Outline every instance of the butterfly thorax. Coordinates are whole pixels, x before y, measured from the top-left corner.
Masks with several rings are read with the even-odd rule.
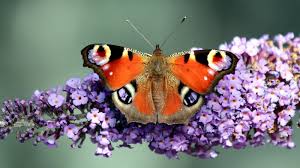
[[[152,72],[152,75],[159,76],[157,77],[164,75],[166,70],[167,70],[167,65],[165,57],[162,52],[162,51],[159,47],[159,45],[156,45],[156,49],[153,51],[153,55],[150,62],[150,68]]]

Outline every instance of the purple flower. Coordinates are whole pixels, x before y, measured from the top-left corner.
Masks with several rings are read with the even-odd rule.
[[[211,98],[207,103],[207,107],[212,108],[210,109],[214,109],[213,110],[218,112],[218,111],[222,110],[222,107],[219,102],[219,97],[215,94],[214,93],[211,97]]]
[[[76,106],[78,106],[86,104],[88,102],[87,93],[85,91],[79,90],[74,91],[71,95],[72,100],[73,98],[73,104]]]
[[[104,120],[103,120],[101,124],[102,128],[106,129],[107,128],[111,127],[115,127],[116,121],[116,119],[107,115],[106,115]]]
[[[251,117],[252,114],[252,110],[251,112],[249,108],[242,108],[239,114],[242,120],[245,121],[250,121],[252,116]]]
[[[80,88],[81,83],[81,79],[79,78],[73,78],[69,79],[66,83],[66,87],[67,86],[71,88],[76,89]]]
[[[64,97],[62,95],[58,95],[58,94],[53,93],[49,95],[48,99],[48,103],[52,106],[56,108],[57,108],[61,106],[62,106],[62,105],[64,101]],[[38,94],[40,93],[35,93]]]
[[[292,116],[290,116],[284,111],[282,111],[278,113],[278,123],[282,126],[284,126],[290,121],[291,117]]]
[[[250,90],[254,93],[260,96],[264,95],[265,89],[265,85],[264,87],[265,81],[261,80],[255,80],[249,85],[251,85],[251,89]]]
[[[39,98],[40,98],[41,94],[42,93],[38,90],[35,90],[33,96]]]
[[[246,38],[234,37],[233,40],[233,47],[232,45],[231,50],[232,52],[240,55],[244,53],[246,49]],[[228,50],[227,48],[226,50]]]
[[[105,157],[109,157],[113,154],[112,153],[108,146],[98,146],[96,151],[95,154],[96,155],[100,155]]]
[[[232,86],[238,90],[241,90],[242,86],[241,87],[242,82],[237,75],[233,74],[229,74],[225,76],[225,78],[227,81],[226,80],[226,85],[230,84],[230,86]]]
[[[253,38],[249,40],[246,44],[246,54],[247,52],[249,56],[256,56],[258,53],[260,49],[259,50],[260,42],[260,41],[256,39]]]
[[[276,64],[276,69],[280,74],[280,75],[282,78],[287,80],[288,81],[292,79],[293,77],[293,73],[291,71],[291,67],[287,64],[285,64],[280,61],[279,60]]]
[[[200,115],[199,122],[200,122],[204,124],[206,124],[212,121],[212,114],[202,113]]]
[[[53,148],[57,147],[57,144],[55,139],[49,138],[51,139],[47,139],[44,143],[50,148]]]
[[[264,120],[265,115],[263,115],[265,114],[259,111],[256,111],[256,110],[252,112],[252,118],[253,118],[252,122],[256,124],[260,123],[263,119]]]
[[[294,33],[288,33],[285,35],[280,34],[275,36],[274,39],[277,43],[278,41],[280,48],[281,46],[281,49],[283,44],[288,42],[289,41],[294,38]]]
[[[223,80],[220,80],[216,88],[218,92],[219,93],[225,96],[228,96],[229,94],[229,92],[227,88],[227,81]]]
[[[284,126],[286,127],[282,127],[280,128],[279,137],[282,138],[287,138],[292,135],[292,129],[288,126]]]
[[[257,147],[255,146],[263,145],[265,144],[264,139],[265,137],[263,132],[258,131],[256,132],[255,132],[250,142],[251,145]]]
[[[97,92],[92,92],[90,96],[89,96],[93,102],[103,103],[105,98],[106,97],[104,92],[100,92],[98,95]]]
[[[247,103],[251,104],[255,104],[253,103],[257,102],[258,98],[259,98],[255,93],[251,92],[247,94],[246,93],[246,97]]]
[[[292,117],[295,115],[295,111],[293,107],[292,106],[288,106],[290,107],[287,107],[287,109],[285,109],[279,112],[278,115],[278,123],[282,126],[288,125],[286,124],[291,121]]]
[[[101,79],[99,77],[96,73],[92,73],[90,74],[85,77],[84,76],[84,81],[86,82],[90,81],[93,82],[97,82]]]
[[[178,152],[180,151],[184,151],[188,149],[188,140],[187,140],[182,136],[175,136],[172,141],[172,149],[173,149]]]
[[[225,120],[227,121],[223,121],[220,125],[219,123],[218,130],[221,134],[221,137],[226,140],[231,136],[234,131],[234,124],[233,120]],[[224,143],[228,143],[230,142],[226,142]]]
[[[265,98],[269,100],[270,100],[271,103],[275,103],[278,102],[279,98],[277,95],[276,90],[272,88],[269,88],[267,91],[266,97]]]
[[[294,64],[292,69],[294,73],[300,73],[300,64],[295,64],[295,65]],[[299,59],[300,60],[300,59]],[[299,62],[300,62],[300,61]]]
[[[105,93],[104,92],[100,92],[98,96],[96,97],[96,101],[100,103],[104,102],[105,97]]]
[[[240,134],[245,132],[249,131],[251,127],[250,126],[249,122],[245,121],[242,121],[235,126],[235,132]]]
[[[268,62],[267,60],[263,59],[259,60],[259,61],[257,65],[257,68],[260,73],[265,73],[269,71]]]
[[[78,129],[74,124],[70,124],[64,127],[64,132],[67,136],[67,137],[71,139],[75,139],[78,137],[76,137],[78,133],[79,130]]]
[[[231,97],[230,95],[229,101],[229,105],[231,109],[237,109],[244,104],[244,101],[241,97],[232,95]]]
[[[86,119],[87,117],[88,121],[91,121],[91,123],[98,124],[100,124],[100,121],[104,121],[105,117],[105,113],[101,112],[99,112],[99,109],[94,108],[90,111],[92,112],[87,113]]]
[[[222,106],[225,107],[229,107],[229,97],[227,96],[220,96],[220,101]]]
[[[104,146],[106,146],[110,144],[110,142],[108,138],[109,132],[107,131],[103,131],[99,133],[101,134],[97,136],[96,139],[99,143],[100,144]]]

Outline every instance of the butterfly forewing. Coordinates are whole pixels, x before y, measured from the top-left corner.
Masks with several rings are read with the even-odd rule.
[[[196,92],[203,95],[209,93],[212,89],[223,76],[234,71],[235,67],[237,63],[237,56],[232,53],[227,51],[217,50],[192,50],[188,52],[183,52],[179,54],[175,54],[169,57],[169,61],[171,70],[178,79],[183,83],[189,87]]]
[[[84,62],[84,66],[87,66],[91,68],[104,79],[105,79],[106,83],[111,90],[116,90],[124,86],[129,83],[144,71],[144,65],[148,58],[145,53],[143,54],[131,49],[113,45],[107,44],[91,44],[86,47],[82,50],[82,54]]]

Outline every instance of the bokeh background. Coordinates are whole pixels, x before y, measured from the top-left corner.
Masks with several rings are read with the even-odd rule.
[[[280,33],[294,32],[298,36],[300,31],[300,1],[294,0],[274,0],[270,1],[256,0],[218,0],[129,0],[121,0],[117,1],[111,0],[68,0],[1,0],[0,5],[0,101],[16,97],[28,98],[35,89],[45,89],[61,85],[69,78],[76,76],[82,77],[92,71],[82,67],[80,50],[89,43],[101,42],[115,44],[130,47],[145,52],[151,53],[152,49],[123,21],[129,18],[154,43],[161,43],[167,35],[178,23],[185,14],[189,18],[162,49],[169,54],[194,47],[211,48],[217,48],[220,44],[230,40],[235,36],[258,37],[266,33],[273,35]],[[69,147],[70,141],[63,139],[59,141],[59,147],[55,149],[49,149],[42,144],[37,147],[32,146],[31,142],[21,144],[16,141],[14,133],[4,141],[0,141],[0,168],[37,168],[70,167],[74,168],[95,167],[117,167],[128,168],[141,167],[146,168],[171,167],[175,168],[186,167],[208,167],[253,168],[268,167],[279,168],[283,167],[292,168],[300,167],[300,147],[291,150],[279,148],[269,144],[258,148],[248,148],[241,150],[230,150],[218,149],[221,153],[219,157],[211,160],[203,160],[188,156],[184,154],[180,155],[180,160],[169,160],[148,150],[147,145],[136,145],[134,149],[114,149],[112,157],[108,159],[94,156],[95,146],[87,140],[82,149],[73,149]],[[300,145],[300,129],[295,129],[294,141]]]

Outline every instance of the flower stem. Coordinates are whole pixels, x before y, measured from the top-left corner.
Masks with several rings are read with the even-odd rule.
[[[11,126],[15,128],[26,127],[32,127],[36,126],[32,123],[30,123],[24,120],[20,121],[18,121]],[[6,125],[7,124],[3,121],[0,121],[0,127],[5,127]]]

